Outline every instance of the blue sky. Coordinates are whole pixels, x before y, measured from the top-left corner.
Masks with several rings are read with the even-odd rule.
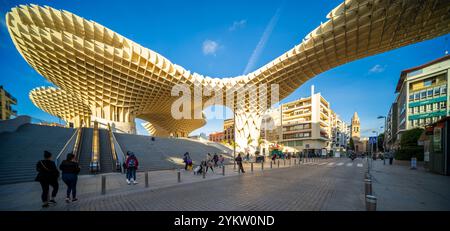
[[[325,15],[342,1],[332,0],[302,1],[295,0],[275,1],[247,1],[238,0],[216,1],[129,1],[83,0],[61,1],[18,1],[0,0],[0,61],[0,84],[18,99],[19,103],[16,108],[20,114],[26,114],[38,119],[59,122],[57,118],[51,116],[35,107],[28,98],[28,92],[35,87],[52,85],[27,64],[15,48],[6,29],[4,16],[10,8],[20,4],[30,4],[47,5],[57,9],[63,9],[99,23],[148,48],[161,54],[173,62],[197,73],[214,77],[230,77],[253,71],[300,43],[305,36],[322,22],[326,21]],[[289,101],[309,95],[311,85],[315,85],[316,92],[320,92],[331,104],[332,109],[348,122],[356,110],[361,118],[362,135],[366,136],[371,135],[371,130],[379,130],[383,123],[377,116],[386,114],[395,97],[394,90],[401,70],[422,64],[442,56],[449,47],[449,34],[441,37],[346,64],[321,74],[305,83],[282,102]],[[223,120],[208,120],[207,125],[191,134],[206,133],[222,130]],[[139,125],[138,132],[145,133],[144,129]]]

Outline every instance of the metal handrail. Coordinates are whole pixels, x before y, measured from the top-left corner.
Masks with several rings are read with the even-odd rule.
[[[118,160],[118,155],[115,149],[114,140],[110,124],[108,122],[108,134],[110,141],[111,148],[111,152],[113,160],[113,169],[116,168],[116,171],[121,171],[121,166]]]
[[[113,138],[113,142],[115,149],[115,151],[117,155],[118,163],[120,166],[121,171],[125,170],[123,169],[121,164],[124,163],[126,158],[124,153],[119,144],[114,134],[114,132],[111,132],[112,138]]]
[[[58,167],[59,163],[59,160],[61,156],[66,150],[68,146],[76,136],[78,133],[80,128],[76,129],[75,131],[66,143],[57,156],[56,155],[55,162]]]
[[[72,152],[76,155],[76,159],[78,163],[79,162],[80,150],[80,145],[82,137],[83,131],[82,133],[83,127],[79,127],[81,128],[78,128],[78,132],[77,133],[75,144]]]
[[[91,172],[99,172],[100,168],[99,161],[99,131],[98,124],[95,120],[94,124],[93,133],[91,160],[90,167]]]

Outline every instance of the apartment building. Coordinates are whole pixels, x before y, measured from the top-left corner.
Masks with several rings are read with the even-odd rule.
[[[6,120],[11,118],[11,116],[15,116],[17,115],[17,111],[12,109],[12,105],[17,105],[17,99],[14,97],[1,86],[0,87],[0,120]]]
[[[386,137],[390,137],[391,143],[394,139],[393,145],[400,140],[402,132],[417,127],[423,127],[449,115],[449,91],[448,87],[450,64],[450,54],[422,65],[402,71],[395,92],[398,94],[394,103],[396,111],[391,109],[387,117],[391,117],[390,122],[387,118],[386,131]],[[396,126],[396,129],[388,130],[390,126]],[[387,138],[387,143],[389,138]]]
[[[314,93],[314,85],[311,89],[311,96],[282,104],[278,110],[273,110],[271,113],[279,114],[280,119],[274,121],[279,121],[279,124],[275,123],[274,128],[281,128],[276,130],[271,134],[279,134],[277,139],[271,139],[284,145],[285,151],[294,152],[303,151],[313,153],[320,153],[324,150],[328,151],[332,150],[336,151],[346,147],[348,136],[346,124],[331,110],[329,102],[319,93]],[[277,136],[270,136],[273,138]]]
[[[224,132],[215,132],[210,134],[209,135],[209,141],[218,142],[222,142],[224,139]]]
[[[234,119],[232,118],[233,119],[228,119],[224,120],[224,135],[223,140],[230,144],[234,141],[234,137],[235,133],[234,128]]]

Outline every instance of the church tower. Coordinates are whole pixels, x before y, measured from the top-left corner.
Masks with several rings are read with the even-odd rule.
[[[354,112],[354,114],[351,121],[351,136],[353,139],[354,140],[359,140],[360,138],[360,121],[357,112]]]

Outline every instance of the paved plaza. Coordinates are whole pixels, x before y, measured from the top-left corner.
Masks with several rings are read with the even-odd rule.
[[[385,166],[382,160],[373,161],[371,173],[373,184],[373,191],[378,200],[377,209],[383,211],[428,211],[432,210],[445,211],[450,211],[450,177],[436,174],[426,171],[420,163],[417,170],[411,170],[409,167],[409,161],[404,162],[400,161],[394,161],[394,165],[389,165],[387,160]]]
[[[220,168],[216,168],[214,173],[209,172],[205,177],[180,170],[181,182],[177,180],[177,170],[155,171],[149,172],[149,187],[145,188],[144,173],[138,173],[138,185],[127,185],[123,174],[110,174],[87,176],[80,176],[78,188],[78,202],[66,204],[64,200],[66,186],[61,182],[57,199],[58,204],[46,209],[40,208],[40,185],[34,182],[6,185],[0,186],[0,210],[26,210],[37,211],[41,210],[74,211],[196,211],[210,210],[245,211],[251,210],[276,211],[282,210],[321,211],[365,211],[364,190],[364,174],[367,170],[367,160],[358,158],[354,162],[347,158],[311,159],[298,165],[298,160],[280,160],[280,168],[277,161],[270,167],[270,162],[265,162],[263,172],[260,163],[254,163],[252,173],[250,163],[245,164],[246,174],[240,174],[230,165],[226,166],[225,177]],[[419,165],[419,170],[410,170],[406,162],[395,161],[394,165],[383,165],[383,160],[372,161],[371,171],[373,183],[373,191],[378,200],[377,206],[378,210],[450,210],[450,178],[428,172]],[[101,177],[106,176],[106,195],[101,195]]]
[[[362,160],[352,161],[344,157],[336,159],[318,159],[314,161],[300,164],[295,160],[286,160],[286,165],[281,159],[279,169],[277,161],[270,170],[270,163],[266,162],[262,172],[260,163],[254,163],[254,170],[252,174],[250,164],[246,164],[245,168],[247,172],[240,175],[233,170],[233,166],[227,166],[225,176],[222,176],[221,169],[217,168],[214,174],[208,173],[205,179],[201,176],[195,176],[190,172],[181,171],[181,183],[177,183],[177,171],[158,171],[149,173],[149,188],[145,188],[143,172],[138,175],[140,184],[128,186],[124,179],[124,175],[118,174],[107,174],[107,195],[101,195],[101,176],[81,176],[79,180],[78,192],[80,201],[68,204],[64,203],[65,185],[61,183],[57,198],[59,203],[47,210],[148,210],[360,210],[364,210],[363,191],[363,175],[365,167]],[[36,182],[9,185],[0,186],[0,210],[41,210],[40,195],[40,187]]]

